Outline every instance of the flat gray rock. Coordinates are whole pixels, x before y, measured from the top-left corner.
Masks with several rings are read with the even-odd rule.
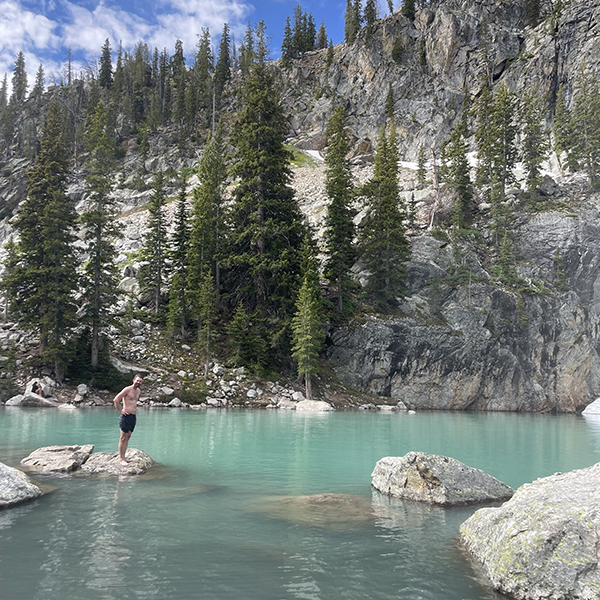
[[[94,473],[114,475],[139,475],[144,473],[153,466],[157,464],[151,457],[141,450],[131,448],[126,451],[126,457],[130,462],[125,466],[121,465],[118,457],[118,453],[107,453],[99,452],[92,454],[88,460],[81,466],[81,470],[90,473]]]
[[[39,448],[21,461],[21,464],[27,467],[44,472],[69,472],[79,468],[85,462],[93,452],[94,446],[89,445],[54,446]]]
[[[372,486],[379,491],[390,496],[445,506],[460,505],[509,499],[513,495],[514,490],[483,471],[470,467],[452,458],[418,452],[410,452],[402,457],[385,457],[378,461],[372,474]]]
[[[19,470],[0,463],[0,509],[21,503],[39,497],[42,493],[40,489],[30,481],[27,475]]]
[[[591,467],[564,474],[557,474],[520,487],[511,500],[497,508],[486,508],[479,510],[460,526],[460,537],[467,550],[489,579],[495,589],[519,600],[537,600],[542,598],[552,600],[597,600],[600,596],[600,573],[598,566],[600,559],[600,463]]]

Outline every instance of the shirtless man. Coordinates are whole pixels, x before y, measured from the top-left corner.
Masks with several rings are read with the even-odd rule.
[[[113,402],[120,414],[119,424],[121,432],[118,449],[119,451],[120,464],[126,466],[129,462],[126,458],[126,453],[129,440],[134,430],[136,422],[136,418],[137,402],[140,396],[140,388],[143,381],[142,376],[136,375],[133,380],[133,384],[126,387],[116,395]]]

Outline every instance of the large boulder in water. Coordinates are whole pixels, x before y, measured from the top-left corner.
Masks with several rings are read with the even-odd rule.
[[[39,448],[21,461],[21,464],[30,468],[45,472],[69,472],[79,468],[82,464],[86,462],[93,451],[94,446],[90,444],[88,445],[54,446]]]
[[[118,453],[107,453],[99,452],[92,454],[88,460],[81,466],[81,470],[90,473],[95,473],[113,475],[139,475],[144,473],[150,468],[157,464],[151,457],[141,450],[131,448],[126,451],[126,459],[130,462],[126,465],[121,465],[119,458]]]
[[[310,400],[301,400],[296,405],[296,411],[301,412],[314,412],[333,411],[334,407],[330,404],[326,402],[322,401]]]
[[[402,457],[385,457],[378,461],[372,474],[372,486],[382,493],[396,497],[446,506],[503,500],[512,497],[513,489],[484,472],[466,465],[452,458],[418,452],[410,452]]]
[[[46,398],[29,391],[21,395],[14,396],[5,402],[5,406],[34,407],[58,407],[59,403],[50,398]]]
[[[42,493],[40,489],[30,481],[26,474],[16,469],[0,463],[0,509],[17,504],[39,497]]]
[[[460,537],[467,550],[482,569],[496,590],[520,600],[556,599],[583,600],[597,600],[600,596],[600,573],[598,566],[600,559],[600,462],[592,467],[563,474],[557,474],[520,487],[511,500],[500,507],[480,509],[460,527]]]

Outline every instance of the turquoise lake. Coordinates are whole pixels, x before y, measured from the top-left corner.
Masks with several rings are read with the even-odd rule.
[[[262,410],[190,411],[172,410],[141,410],[130,446],[142,449],[161,464],[149,475],[121,479],[92,476],[35,476],[36,481],[57,489],[37,500],[0,512],[0,599],[5,600],[195,600],[498,600],[503,597],[489,590],[474,572],[455,541],[459,526],[476,508],[445,509],[388,499],[371,490],[369,477],[378,459],[414,450],[446,455],[483,470],[514,487],[557,472],[586,467],[600,461],[600,420],[569,416],[429,412],[413,414],[346,412],[315,414]],[[115,409],[59,410],[0,408],[0,461],[13,466],[38,446],[93,443],[97,451],[115,452],[119,433]],[[348,495],[346,508],[299,501],[295,498],[319,494]]]

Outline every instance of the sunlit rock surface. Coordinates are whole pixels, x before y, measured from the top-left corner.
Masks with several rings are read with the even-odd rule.
[[[0,509],[4,508],[30,500],[39,497],[42,493],[40,489],[30,481],[27,475],[19,470],[0,463]]]
[[[503,500],[511,497],[514,490],[485,472],[468,466],[452,458],[418,452],[411,452],[402,457],[385,457],[378,461],[372,474],[372,486],[383,494],[405,499],[446,506]]]
[[[486,508],[479,510],[460,526],[460,537],[467,550],[497,590],[519,600],[559,599],[578,600],[597,600],[600,596],[600,572],[597,567],[600,557],[600,463],[591,467],[563,474],[559,473],[520,487],[511,500],[497,508]]]
[[[89,458],[93,451],[94,445],[72,445],[70,446],[52,446],[40,448],[31,453],[30,455],[21,461],[21,464],[32,469],[47,472],[70,472],[80,467]]]

